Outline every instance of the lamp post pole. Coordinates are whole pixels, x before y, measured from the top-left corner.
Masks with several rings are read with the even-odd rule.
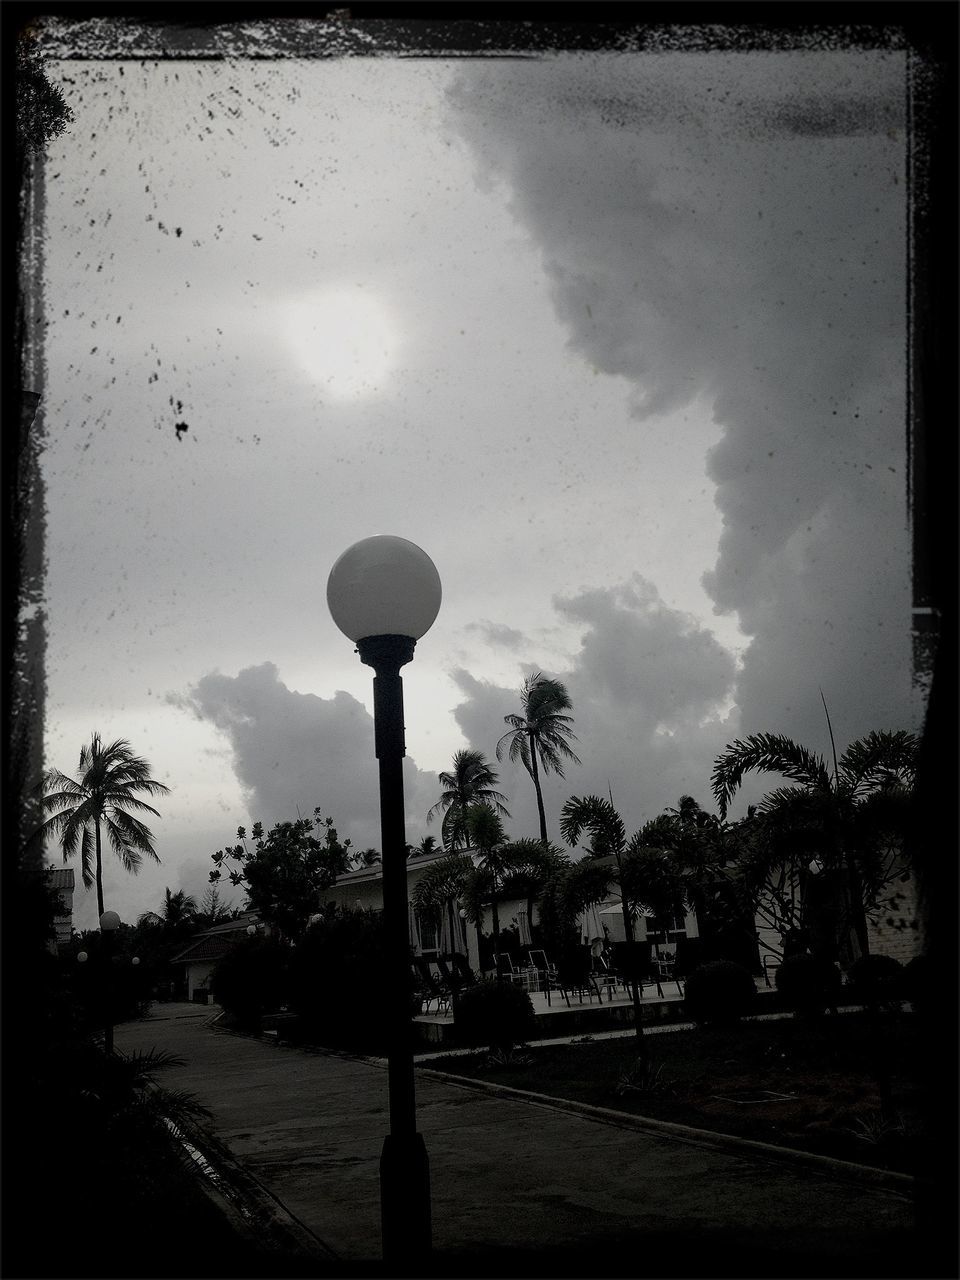
[[[380,1162],[382,1244],[384,1261],[406,1275],[428,1260],[431,1249],[431,1212],[428,1156],[422,1136],[417,1130],[409,978],[410,960],[404,806],[402,769],[405,752],[402,678],[399,670],[412,660],[417,639],[430,628],[440,607],[440,579],[431,560],[419,547],[400,538],[381,536],[362,540],[342,555],[332,569],[327,587],[328,606],[338,627],[356,643],[361,662],[373,669],[375,753],[378,761],[381,828],[384,942],[386,954],[389,1132],[384,1141]]]
[[[413,1262],[430,1254],[431,1242],[429,1163],[423,1138],[417,1130],[412,1035],[409,1006],[409,935],[402,763],[405,752],[401,666],[412,660],[415,641],[405,636],[385,635],[362,638],[357,644],[361,662],[373,668],[375,750],[379,768],[384,938],[387,955],[388,1081],[390,1131],[384,1142],[380,1163],[383,1251],[385,1261]]]

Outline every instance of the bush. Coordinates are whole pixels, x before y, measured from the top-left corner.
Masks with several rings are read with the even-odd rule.
[[[933,971],[929,955],[921,954],[912,958],[903,968],[901,979],[903,997],[910,1001],[915,1011],[925,1004],[928,997]]]
[[[849,982],[850,994],[855,1000],[871,1007],[900,1000],[903,987],[903,966],[891,956],[878,954],[863,956],[855,961],[849,970]]]
[[[756,994],[754,980],[748,969],[732,961],[718,960],[706,962],[690,973],[686,981],[684,1004],[687,1012],[699,1024],[732,1025],[752,1010]]]
[[[466,989],[456,1000],[454,1010],[454,1023],[458,1040],[465,1046],[489,1046],[492,1050],[506,1051],[532,1037],[534,1026],[534,1015],[532,1003],[527,992],[511,984],[486,981]]]
[[[841,972],[833,962],[821,957],[804,953],[792,955],[784,959],[776,973],[776,986],[787,1006],[795,1012],[804,1016],[815,1017],[823,1014],[827,1008],[835,1009],[842,986]]]
[[[62,970],[64,990],[72,1007],[72,1020],[77,1033],[99,1032],[108,1018],[114,1025],[144,1016],[151,1001],[152,974],[142,965],[134,966],[126,956],[105,956],[95,941],[87,941],[83,949],[88,957],[85,963],[77,962],[75,955],[56,958],[53,963]]]
[[[219,960],[211,976],[210,985],[215,999],[241,1027],[258,1030],[262,1015],[278,1009],[287,999],[289,949],[273,937],[254,936],[244,938]]]
[[[308,930],[291,956],[290,1008],[301,1017],[301,1034],[323,1046],[373,1052],[385,1051],[388,1022],[390,991],[383,978],[396,961],[387,958],[381,914],[341,908],[324,916]],[[409,985],[408,1013],[420,1010],[415,998],[416,982],[409,964],[405,970]]]

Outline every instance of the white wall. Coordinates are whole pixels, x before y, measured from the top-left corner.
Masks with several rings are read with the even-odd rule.
[[[216,961],[202,961],[187,964],[187,999],[192,1001],[195,989],[207,987],[211,975],[215,966]]]

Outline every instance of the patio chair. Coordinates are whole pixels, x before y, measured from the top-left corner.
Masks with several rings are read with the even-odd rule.
[[[441,980],[447,987],[455,998],[464,989],[469,986],[476,985],[477,979],[464,957],[460,952],[443,955],[438,955],[436,961]]]
[[[621,980],[625,986],[630,986],[633,981],[637,982],[639,993],[642,997],[644,986],[655,986],[659,997],[664,998],[662,982],[666,980],[675,983],[681,997],[683,993],[678,977],[665,979],[654,965],[651,942],[618,942],[614,944],[614,963]]]
[[[536,948],[527,950],[528,968],[535,971],[537,975],[537,984],[540,991],[546,994],[548,1007],[551,1005],[551,991],[559,989],[557,970],[549,961],[543,949]]]
[[[673,972],[675,978],[684,979],[705,960],[705,955],[703,939],[698,937],[681,937],[677,939]]]
[[[439,974],[434,972],[426,958],[419,956],[414,958],[413,963],[416,974],[420,982],[421,997],[426,1003],[426,1012],[429,1012],[429,1007],[432,1000],[437,1000],[437,1013],[439,1014],[442,1006],[448,1008],[451,994],[450,987],[444,982]]]
[[[453,972],[462,987],[477,985],[479,979],[470,966],[467,958],[463,953],[455,952],[444,957],[452,966]]]
[[[568,992],[575,991],[581,1003],[585,992],[592,1001],[594,993],[602,1004],[601,992],[591,969],[591,958],[588,950],[581,947],[558,958],[556,983],[558,987],[564,995],[569,1006]]]
[[[611,1003],[619,980],[616,973],[611,967],[605,953],[601,952],[600,955],[591,955],[591,970],[597,983],[602,993],[605,990]]]
[[[524,973],[515,967],[513,961],[512,956],[508,953],[500,953],[498,959],[498,974],[509,978],[511,982],[518,984],[525,983]]]

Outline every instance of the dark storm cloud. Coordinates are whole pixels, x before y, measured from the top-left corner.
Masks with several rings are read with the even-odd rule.
[[[527,639],[522,632],[505,624],[486,621],[475,623],[468,623],[464,630],[478,634],[490,644],[509,649],[515,650],[527,643]]]
[[[570,794],[607,794],[609,786],[629,828],[634,829],[685,794],[694,794],[705,807],[711,807],[709,777],[713,760],[732,735],[725,711],[735,680],[735,660],[692,616],[667,607],[651,584],[636,574],[630,581],[608,589],[591,589],[553,600],[560,617],[582,628],[580,649],[569,669],[544,673],[562,681],[570,694],[576,743],[571,744],[583,763],[566,765],[563,781],[551,776],[544,780],[549,835],[557,841],[559,809]],[[496,685],[458,668],[451,675],[466,698],[453,713],[469,744],[494,761],[497,742],[507,730],[503,715],[520,710],[519,688],[523,677],[535,669],[525,665],[514,689]],[[503,761],[499,766],[512,817],[507,829],[514,835],[536,834],[537,822],[532,782],[521,767]]]
[[[704,585],[721,613],[736,613],[751,639],[736,693],[745,731],[780,730],[820,742],[824,733],[817,688],[829,689],[834,720],[850,738],[876,727],[909,726],[918,713],[910,686],[908,543],[905,500],[905,240],[903,63],[883,56],[765,54],[735,58],[640,57],[608,66],[604,85],[584,59],[529,71],[485,66],[465,69],[450,96],[452,121],[471,145],[483,180],[504,183],[514,214],[539,244],[571,346],[601,371],[629,379],[637,424],[636,465],[643,467],[644,420],[702,397],[710,398],[722,436],[707,458],[724,526],[715,566],[705,565]],[[611,120],[610,95],[630,104],[630,130]]]
[[[310,814],[316,806],[333,818],[341,836],[349,836],[356,847],[380,846],[378,786],[372,717],[363,705],[344,690],[328,699],[289,689],[283,683],[273,662],[243,669],[234,677],[212,672],[202,677],[185,697],[170,699],[221,730],[232,747],[234,772],[247,795],[250,815],[266,824]],[[404,768],[405,798],[410,839],[423,828],[426,810],[436,800],[435,778],[420,771],[408,756]]]

